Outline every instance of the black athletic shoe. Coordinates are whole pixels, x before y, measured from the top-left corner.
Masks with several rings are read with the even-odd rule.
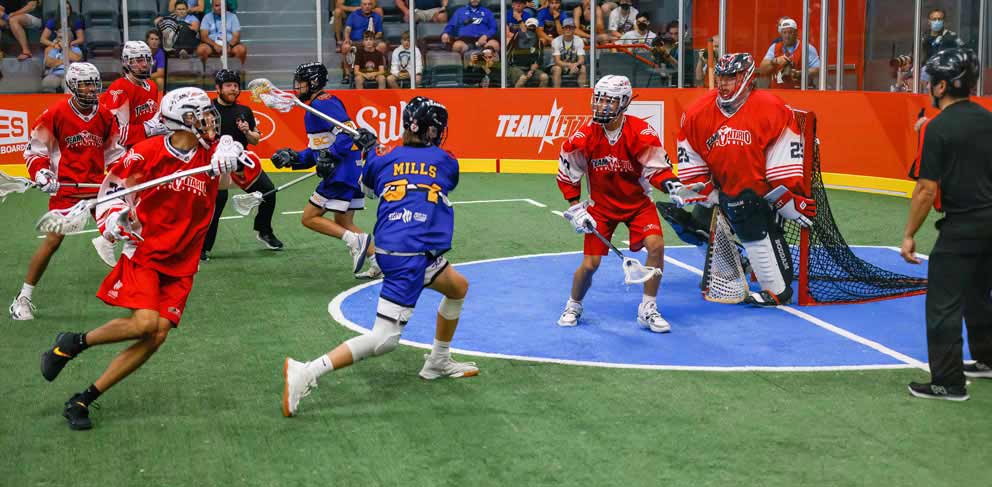
[[[200,261],[209,261],[210,257],[209,256],[209,252],[204,250],[201,250],[200,257]]]
[[[969,399],[966,387],[962,386],[944,386],[928,383],[922,383],[912,382],[907,386],[910,394],[919,398],[948,400],[951,401],[965,401]]]
[[[63,332],[58,334],[52,347],[41,355],[41,372],[44,378],[49,381],[55,380],[61,371],[69,361],[75,358],[76,353],[73,353],[79,349],[77,334],[68,332]]]
[[[89,406],[82,401],[82,394],[74,394],[65,404],[63,415],[67,421],[71,430],[87,430],[92,428],[92,423],[89,417]]]
[[[753,306],[768,307],[772,307],[782,305],[787,305],[790,303],[792,295],[792,291],[790,287],[786,287],[785,291],[778,295],[776,295],[768,291],[752,292],[746,297],[744,302]]]
[[[964,364],[964,375],[971,378],[992,378],[992,367],[985,363],[978,362],[968,364]]]
[[[266,233],[258,232],[256,236],[257,240],[261,242],[266,248],[270,250],[274,250],[278,251],[283,249],[284,245],[273,233]]]

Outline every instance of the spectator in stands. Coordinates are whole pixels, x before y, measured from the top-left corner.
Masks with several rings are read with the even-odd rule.
[[[584,49],[584,41],[575,34],[576,30],[575,21],[571,18],[565,18],[562,23],[562,35],[554,39],[552,43],[552,52],[553,64],[551,72],[553,87],[560,89],[563,75],[576,76],[579,87],[586,87],[586,73]]]
[[[352,13],[361,9],[361,0],[336,0],[337,4],[333,8],[333,13],[331,22],[334,28],[335,34],[336,44],[340,46],[342,42],[349,38],[343,34],[345,23]],[[376,13],[381,17],[384,15],[383,9],[376,7],[376,2],[372,1],[372,11]],[[361,43],[362,37],[360,34],[356,39],[350,39],[356,43]],[[335,0],[331,0],[332,5]]]
[[[759,75],[771,77],[770,87],[781,89],[799,89],[801,85],[802,52],[798,37],[798,25],[795,20],[788,17],[782,17],[778,24],[778,31],[781,37],[775,40],[768,49],[758,69]],[[818,73],[821,65],[815,48],[809,43],[806,56],[807,60],[808,80],[813,81]]]
[[[362,43],[362,48],[358,50],[355,56],[354,70],[355,86],[358,88],[364,88],[366,81],[377,83],[380,90],[386,87],[385,69],[386,61],[385,54],[376,48],[376,34],[371,31],[364,31]]]
[[[221,0],[213,0],[212,11],[203,16],[200,27],[200,39],[201,43],[197,48],[197,55],[205,62],[208,57],[221,55],[223,47],[221,43],[226,41],[228,48],[228,57],[238,57],[243,66],[247,53],[247,47],[240,41],[240,23],[236,14],[230,12],[226,12],[226,26],[221,26]]]
[[[708,73],[709,69],[708,60],[708,50],[704,48],[699,50],[694,71],[696,83],[697,86],[702,87],[708,87]],[[713,48],[714,63],[719,56],[720,42],[719,36],[714,36],[709,40],[712,44]]]
[[[200,0],[169,0],[168,12],[175,14],[178,18],[182,18],[187,14],[191,14],[198,18],[203,17],[204,15],[204,2]],[[178,5],[181,3],[186,5],[186,14],[180,14]]]
[[[618,7],[610,12],[608,26],[608,35],[610,40],[614,41],[618,39],[625,33],[634,29],[638,12],[638,10],[632,6],[632,0],[620,0]]]
[[[166,59],[165,51],[161,48],[161,33],[156,29],[152,29],[146,32],[145,42],[149,47],[152,53],[152,60],[149,71],[150,75],[150,79],[156,83],[160,92],[165,92],[165,87],[164,83],[165,79]]]
[[[191,29],[195,32],[199,31],[200,22],[199,18],[191,12],[186,0],[174,0],[174,10],[172,10],[171,17],[178,21],[182,21],[189,25]],[[156,25],[162,17],[155,19]]]
[[[561,9],[562,0],[549,0],[547,7],[542,9],[538,12],[536,17],[539,23],[538,36],[544,46],[550,46],[553,40],[560,35],[561,27],[561,21],[563,17],[563,13]]]
[[[62,37],[60,31],[56,36],[51,45],[45,49],[45,64],[46,72],[42,82],[43,92],[50,93],[54,93],[59,92],[62,88],[65,75],[65,66],[61,46]],[[82,61],[82,53],[81,48],[77,45],[71,45],[68,58],[70,62]]]
[[[468,86],[476,86],[484,88],[493,87],[500,87],[500,65],[498,56],[496,52],[493,48],[487,46],[478,52],[473,52],[470,56],[465,68],[463,76],[464,83]]]
[[[920,67],[921,91],[926,92],[929,88],[929,77],[926,71],[922,70],[922,66],[936,53],[946,49],[957,47],[963,47],[964,43],[956,33],[946,28],[946,14],[944,10],[940,8],[933,8],[928,15],[929,27],[926,32],[922,37],[922,45]]]
[[[387,83],[390,88],[401,88],[409,87],[411,77],[414,73],[414,64],[416,69],[416,84],[418,87],[422,86],[423,61],[419,48],[415,48],[411,49],[409,32],[403,32],[401,35],[401,46],[394,49],[391,56],[390,70],[390,74],[387,78]]]
[[[522,87],[536,80],[539,87],[546,87],[550,76],[541,69],[541,64],[543,60],[543,47],[537,33],[539,23],[536,18],[531,18],[525,21],[526,30],[518,31],[510,42],[509,57],[509,81],[517,87]]]
[[[383,39],[382,15],[373,10],[374,4],[372,0],[361,0],[360,8],[354,11],[348,16],[344,30],[344,39],[340,44],[340,50],[342,62],[342,70],[344,74],[343,83],[349,84],[353,65],[349,63],[350,53],[357,51],[352,44],[364,44],[365,32],[372,32],[376,39]],[[380,52],[385,53],[385,43],[380,43],[379,48]]]
[[[500,43],[495,39],[497,32],[497,23],[493,14],[489,9],[480,5],[480,0],[470,0],[469,6],[460,7],[452,16],[442,34],[441,39],[444,44],[451,44],[453,52],[464,54],[471,47],[480,49],[487,45],[498,51]]]
[[[448,6],[448,0],[415,0],[415,21],[418,23],[424,22],[439,23],[446,23],[448,19],[446,10]],[[404,22],[409,22],[409,9],[405,0],[396,0],[396,6],[402,13]]]
[[[647,13],[642,12],[637,14],[636,19],[635,28],[624,33],[615,42],[619,44],[636,45],[634,44],[651,46],[657,36],[655,33],[650,30],[650,19]],[[649,49],[638,48],[629,50],[628,52],[644,55],[649,53]]]
[[[590,6],[590,0],[582,0],[581,5],[575,7],[573,11],[573,19],[577,27],[575,35],[585,40],[589,39],[593,31],[591,21],[592,12]],[[610,36],[606,33],[604,19],[607,15],[602,7],[597,6],[595,22],[596,20],[597,43],[606,43],[610,41]]]
[[[515,33],[520,30],[521,26],[528,18],[534,17],[534,16],[530,9],[525,8],[527,4],[527,0],[512,0],[510,15],[509,16],[506,23],[507,32],[506,37],[507,39],[512,38]]]
[[[0,0],[0,14],[2,14],[2,19],[0,19],[0,29],[8,27],[11,32],[20,46],[21,52],[17,57],[18,61],[24,61],[31,58],[32,54],[28,44],[26,29],[37,29],[41,28],[41,20],[30,13],[37,7],[38,2],[34,0]]]
[[[186,0],[176,0],[174,4],[174,12],[164,17],[158,17],[153,21],[159,32],[162,46],[167,51],[173,53],[182,59],[188,58],[190,54],[194,52],[199,45],[199,33],[200,21],[196,16],[190,13]]]
[[[67,10],[67,19],[73,35],[70,42],[70,46],[80,46],[85,42],[84,25],[83,20],[73,12],[70,4],[66,1],[65,6]],[[40,39],[41,44],[47,47],[54,45],[53,37],[56,31],[62,31],[62,26],[60,13],[56,10],[55,17],[48,19],[45,23]]]

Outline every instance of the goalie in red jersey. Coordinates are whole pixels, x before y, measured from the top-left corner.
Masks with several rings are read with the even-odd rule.
[[[815,201],[804,196],[804,154],[803,139],[793,112],[780,98],[768,92],[753,89],[755,63],[749,53],[723,55],[715,66],[716,89],[697,100],[684,114],[678,140],[678,175],[692,192],[698,192],[701,196],[684,198],[676,204],[699,203],[708,206],[718,204],[744,247],[762,291],[750,294],[745,302],[763,307],[789,303],[792,295],[791,283],[795,274],[790,249],[775,214],[808,226],[816,212]]]
[[[618,224],[624,223],[630,231],[630,247],[634,252],[646,247],[647,254],[646,265],[659,269],[663,268],[664,242],[659,218],[650,196],[651,186],[661,189],[679,199],[689,189],[682,185],[672,171],[672,166],[656,132],[647,122],[624,113],[632,99],[631,82],[624,76],[607,75],[596,83],[592,100],[593,119],[581,127],[562,145],[557,179],[558,187],[571,206],[564,214],[577,232],[585,234],[583,261],[574,275],[570,298],[557,323],[561,326],[576,326],[583,310],[582,300],[587,292],[603,255],[610,249],[591,232],[591,226],[607,239],[611,239]],[[670,325],[658,312],[656,298],[661,275],[645,281],[642,302],[638,307],[637,320],[640,325],[658,333],[670,332]],[[586,177],[590,199],[581,202],[581,180]]]
[[[241,145],[227,137],[214,142],[219,116],[210,99],[201,89],[188,87],[169,92],[162,100],[161,119],[170,132],[167,136],[152,137],[139,142],[117,163],[111,166],[101,189],[101,196],[184,170],[210,166],[210,171],[198,173],[105,202],[97,206],[97,222],[104,237],[126,241],[121,259],[102,283],[97,296],[107,304],[131,310],[130,317],[114,319],[87,333],[59,332],[52,347],[41,355],[41,373],[47,381],[54,380],[67,363],[88,347],[133,340],[133,344],[118,354],[99,378],[86,391],[73,395],[65,404],[64,415],[72,429],[90,429],[89,405],[101,394],[136,370],[156,352],[173,328],[178,327],[199,263],[199,255],[212,215],[220,175],[234,172],[245,156]]]

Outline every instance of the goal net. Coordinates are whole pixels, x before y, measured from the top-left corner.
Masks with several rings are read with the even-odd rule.
[[[803,305],[858,303],[926,293],[927,279],[905,275],[887,270],[866,261],[856,255],[851,249],[836,225],[821,175],[819,142],[816,136],[816,118],[814,113],[794,110],[804,142],[805,189],[817,203],[817,213],[810,228],[804,228],[794,221],[785,220],[783,230],[790,247],[797,274],[798,304]],[[714,211],[711,233],[711,242],[705,267],[704,294],[707,300],[719,302],[733,303],[742,301],[747,291],[747,276],[741,264],[738,248],[729,225],[720,211]]]

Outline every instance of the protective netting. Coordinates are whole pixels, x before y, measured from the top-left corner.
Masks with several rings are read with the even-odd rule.
[[[749,287],[746,274],[743,267],[740,252],[737,247],[732,229],[722,212],[717,205],[712,213],[712,218],[710,232],[710,242],[707,249],[704,277],[703,292],[704,298],[708,301],[731,304],[740,303],[746,298],[749,292]]]
[[[783,227],[792,251],[793,261],[799,263],[799,304],[803,305],[863,302],[926,293],[927,280],[889,271],[872,264],[856,256],[850,248],[836,225],[821,175],[819,143],[816,137],[816,118],[814,113],[794,110],[805,143],[806,184],[817,205],[817,214],[810,229],[804,229],[792,221],[786,221]]]

